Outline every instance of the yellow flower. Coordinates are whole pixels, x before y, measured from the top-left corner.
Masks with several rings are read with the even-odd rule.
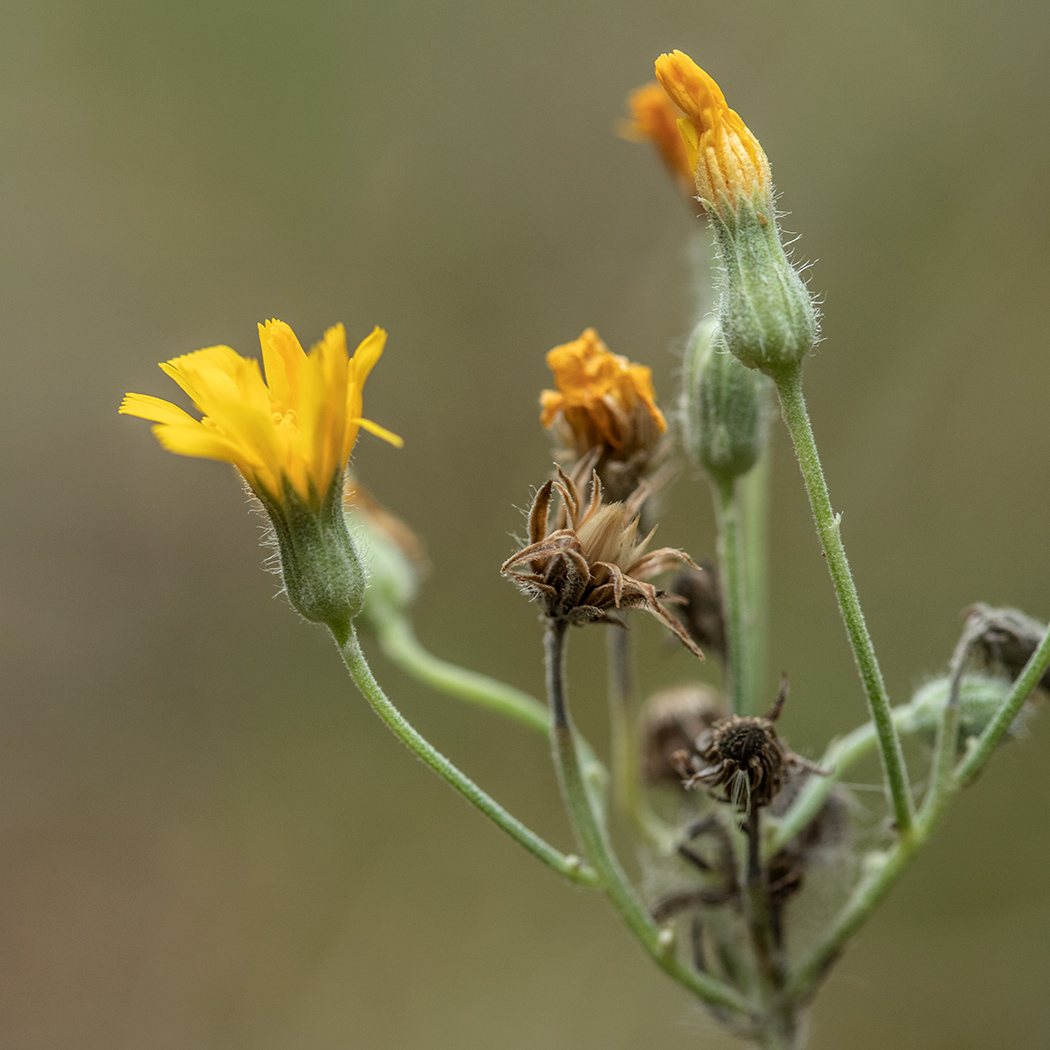
[[[571,434],[576,451],[580,456],[597,447],[604,446],[619,451],[635,442],[640,424],[647,425],[657,436],[667,430],[666,421],[655,401],[650,368],[629,362],[625,357],[611,353],[593,328],[587,328],[579,338],[549,351],[546,360],[554,375],[558,391],[546,390],[541,393],[541,423],[550,428],[560,414]]]
[[[693,197],[695,177],[695,163],[691,162],[678,125],[681,115],[657,82],[650,82],[632,92],[627,101],[630,118],[622,123],[619,133],[626,139],[637,142],[650,141],[666,167],[688,196]]]
[[[312,510],[318,511],[335,478],[341,479],[361,427],[399,447],[402,439],[362,417],[362,390],[366,378],[383,351],[387,333],[378,327],[359,344],[352,358],[348,355],[344,325],[332,326],[307,355],[287,323],[273,320],[258,326],[266,381],[256,359],[243,357],[227,346],[211,347],[164,362],[159,367],[180,385],[204,416],[200,421],[170,402],[148,395],[127,393],[118,411],[153,421],[155,434],[163,446],[174,453],[232,462],[250,485],[268,505],[281,504],[284,485],[290,485]]]
[[[678,122],[699,196],[719,212],[725,207],[735,213],[742,198],[769,197],[772,187],[769,163],[760,145],[738,114],[728,107],[723,94],[712,78],[683,53],[677,50],[670,54],[661,55],[656,61],[656,76],[669,97],[685,114]]]

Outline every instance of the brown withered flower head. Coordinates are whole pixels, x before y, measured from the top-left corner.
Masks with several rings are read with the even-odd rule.
[[[643,768],[643,776],[651,783],[669,783],[682,787],[682,777],[671,758],[679,752],[691,750],[699,736],[727,715],[728,707],[724,696],[712,687],[699,682],[686,682],[658,691],[646,700],[641,713]]]
[[[789,692],[785,678],[776,702],[766,717],[732,715],[719,721],[698,737],[693,752],[680,751],[673,757],[686,787],[703,786],[718,800],[730,803],[737,809],[746,812],[769,805],[781,789],[787,772],[798,768],[820,775],[826,774],[819,767],[786,749],[773,728]]]
[[[1037,648],[1046,630],[1046,625],[1013,608],[994,608],[982,603],[977,603],[965,610],[967,616],[966,629],[973,637],[973,649],[980,662],[990,669],[1004,671],[1012,678],[1018,677]],[[1050,693],[1050,669],[1037,682],[1037,687]]]
[[[586,329],[577,340],[555,347],[546,355],[557,389],[541,392],[541,423],[552,431],[557,443],[556,457],[575,476],[575,466],[593,457],[593,466],[613,501],[627,500],[645,477],[654,472],[666,456],[667,444],[661,440],[667,429],[667,422],[656,403],[650,369],[610,352],[593,328]]]
[[[670,548],[646,551],[652,534],[638,539],[638,512],[647,492],[641,489],[626,503],[603,503],[601,482],[596,473],[592,479],[590,501],[584,506],[577,484],[559,466],[557,479],[547,481],[536,495],[529,514],[529,544],[506,561],[500,571],[514,581],[528,595],[541,603],[548,617],[572,623],[603,622],[624,626],[618,612],[640,607],[660,620],[683,644],[702,660],[704,654],[660,601],[668,596],[647,580],[679,563],[694,564],[684,552]],[[549,531],[552,496],[556,490],[560,502],[553,531]]]

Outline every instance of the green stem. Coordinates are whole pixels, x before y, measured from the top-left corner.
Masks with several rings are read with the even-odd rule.
[[[816,816],[834,787],[850,768],[877,748],[878,738],[874,723],[869,721],[829,745],[819,764],[827,772],[826,776],[811,776],[778,823],[767,843],[766,856],[771,857],[799,834]],[[894,723],[899,732],[915,731],[913,720],[914,710],[910,704],[891,709]]]
[[[718,522],[718,550],[723,610],[726,630],[727,665],[733,713],[744,715],[756,713],[752,710],[753,692],[750,681],[749,653],[747,644],[748,622],[746,583],[743,560],[739,498],[735,478],[713,478]]]
[[[1050,626],[1039,645],[1015,682],[1010,694],[971,751],[960,764],[956,772],[956,779],[961,786],[967,786],[979,772],[1008,731],[1023,705],[1034,690],[1050,664]]]
[[[435,656],[420,643],[409,620],[397,615],[375,618],[372,624],[383,652],[389,659],[418,680],[448,695],[509,718],[547,737],[550,732],[546,706],[531,695],[488,676],[464,668]],[[604,791],[609,773],[587,741],[580,740],[584,760],[585,772],[599,794]]]
[[[764,686],[766,681],[769,626],[768,552],[769,548],[769,507],[772,470],[772,445],[767,439],[755,466],[740,479],[746,606],[748,617],[746,643],[752,693],[749,704],[753,713],[762,711]]]
[[[581,885],[593,886],[599,883],[598,873],[575,856],[563,854],[547,843],[505,810],[437,750],[410,725],[385,694],[375,679],[361,649],[352,624],[344,635],[336,638],[342,657],[360,691],[379,716],[402,742],[418,757],[531,854],[556,872]]]
[[[865,621],[840,535],[840,518],[833,512],[801,386],[801,368],[797,364],[773,376],[780,400],[784,419],[792,438],[846,629],[865,690],[869,707],[876,730],[890,800],[899,834],[906,838],[913,826],[913,807],[908,776],[899,739],[893,721],[889,700],[871,639]]]
[[[599,884],[627,927],[657,964],[679,983],[712,1006],[746,1014],[750,1012],[746,999],[722,981],[685,965],[678,959],[670,929],[660,929],[652,920],[630,885],[595,811],[581,768],[575,733],[569,714],[565,692],[564,655],[566,623],[550,619],[544,636],[553,756],[569,815],[581,847],[598,874]]]
[[[953,762],[954,750],[952,744],[957,734],[958,705],[947,704],[940,729],[933,784],[910,835],[900,840],[859,885],[821,941],[796,970],[789,981],[788,994],[798,1002],[811,997],[820,981],[851,938],[865,923],[900,877],[915,854],[929,838],[956,792],[971,782],[1002,738],[1020,709],[1050,664],[1050,628],[1014,684],[1009,696],[970,754],[960,763],[952,777],[943,772]]]
[[[607,633],[608,659],[608,683],[611,747],[614,793],[620,810],[636,834],[652,848],[661,854],[668,855],[676,849],[680,836],[676,829],[662,821],[647,803],[641,784],[636,709],[633,699],[635,690],[630,634],[625,630],[613,628]],[[586,752],[582,738],[577,733],[577,740],[586,766]]]
[[[546,736],[548,732],[548,718],[546,706],[529,694],[482,674],[461,667],[433,655],[419,641],[409,620],[399,616],[392,616],[375,623],[375,629],[380,646],[388,658],[419,680],[440,691],[512,719]]]

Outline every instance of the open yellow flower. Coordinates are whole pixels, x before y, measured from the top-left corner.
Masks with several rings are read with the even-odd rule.
[[[632,91],[626,103],[631,117],[620,125],[620,133],[623,138],[637,142],[650,141],[663,163],[689,197],[693,197],[695,180],[695,159],[691,161],[678,125],[681,114],[658,83],[651,82]]]
[[[772,187],[769,163],[759,143],[736,112],[728,107],[724,96],[715,81],[688,56],[677,50],[656,59],[656,77],[669,97],[685,114],[678,122],[690,166],[694,172],[697,191],[702,199],[717,210],[727,208],[735,212],[742,198],[769,197]]]
[[[387,333],[378,327],[349,356],[343,324],[330,328],[307,355],[288,324],[273,320],[258,325],[266,380],[256,359],[243,357],[225,345],[206,348],[160,364],[161,369],[180,385],[204,416],[199,420],[170,402],[148,395],[127,393],[118,411],[156,422],[154,433],[163,446],[174,453],[230,462],[237,467],[253,490],[268,504],[280,504],[285,486],[289,484],[308,506],[317,512],[336,478],[341,479],[361,427],[399,447],[402,439],[362,417],[362,390],[366,378],[383,351]]]

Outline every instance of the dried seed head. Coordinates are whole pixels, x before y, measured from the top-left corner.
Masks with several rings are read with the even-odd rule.
[[[672,757],[681,750],[687,753],[695,747],[698,737],[726,715],[727,708],[723,695],[712,688],[701,683],[691,682],[677,685],[661,691],[648,698],[642,710],[642,738],[643,776],[650,782],[669,782],[681,787],[682,777]]]
[[[710,563],[702,562],[700,571],[691,567],[684,567],[672,580],[669,590],[683,599],[683,604],[675,606],[675,612],[690,637],[703,649],[713,651],[724,661],[726,657],[725,625],[719,578],[716,568]]]
[[[781,788],[786,755],[771,723],[766,719],[733,715],[719,721],[697,741],[696,752],[691,759],[692,773],[686,785],[703,784],[718,800],[729,802],[737,809],[744,810],[768,805]]]
[[[652,534],[638,539],[638,512],[645,493],[640,490],[627,504],[602,502],[602,483],[594,474],[590,499],[585,507],[576,483],[559,467],[557,481],[549,481],[538,491],[529,514],[529,544],[505,562],[500,571],[514,581],[525,593],[543,604],[547,617],[572,623],[608,622],[624,626],[617,613],[622,610],[640,607],[655,616],[701,660],[704,654],[660,602],[669,596],[646,581],[651,577],[681,563],[694,564],[685,553],[671,548],[646,551]],[[555,518],[556,529],[550,531],[550,504],[555,490],[562,504]]]
[[[785,748],[773,727],[787,697],[788,685],[784,678],[776,701],[765,718],[733,715],[720,720],[699,737],[691,754],[677,753],[675,760],[687,787],[702,785],[717,799],[744,811],[769,805],[780,791],[787,771],[792,768],[823,774],[823,770]]]

